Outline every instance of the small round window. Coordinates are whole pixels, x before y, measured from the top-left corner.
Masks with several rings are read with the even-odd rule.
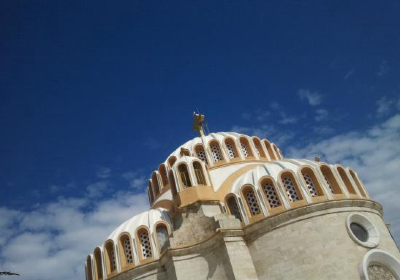
[[[357,238],[363,242],[366,242],[368,239],[368,232],[364,227],[357,223],[353,222],[350,224],[350,228],[352,232]]]
[[[377,246],[379,242],[379,234],[376,228],[369,218],[364,215],[360,214],[350,214],[347,219],[346,224],[348,232],[350,236],[355,242],[364,247],[373,248]]]

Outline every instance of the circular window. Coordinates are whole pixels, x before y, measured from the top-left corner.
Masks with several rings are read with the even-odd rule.
[[[350,228],[352,232],[357,238],[363,242],[366,242],[368,239],[368,231],[363,227],[360,224],[353,222],[350,224]]]
[[[365,254],[359,268],[360,275],[362,280],[379,280],[383,279],[388,280],[395,280],[400,279],[400,262],[393,256],[389,253],[382,250],[377,249],[373,249]]]
[[[377,246],[379,242],[379,234],[376,228],[373,224],[370,219],[363,215],[359,214],[352,214],[348,216],[346,223],[348,232],[350,236],[355,242],[364,247],[373,248]]]

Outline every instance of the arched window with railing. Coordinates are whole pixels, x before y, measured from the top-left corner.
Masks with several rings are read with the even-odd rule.
[[[346,188],[350,194],[355,195],[356,195],[356,192],[350,180],[347,175],[347,174],[343,168],[339,166],[337,166],[337,170],[343,182],[346,187]]]
[[[163,187],[163,188],[167,187],[168,183],[169,183],[168,180],[166,168],[164,164],[160,164],[159,167],[159,172],[161,179]]]
[[[311,168],[307,167],[303,167],[301,170],[301,174],[305,184],[311,196],[312,197],[316,197],[325,195],[318,180],[314,172]]]
[[[242,190],[243,198],[244,196],[247,206],[247,207],[251,216],[255,216],[261,213],[261,208],[258,199],[254,190],[253,187],[249,186],[245,186]]]
[[[330,167],[326,165],[321,165],[320,168],[322,174],[328,187],[332,194],[336,195],[338,194],[342,194],[342,190],[341,190],[339,185]]]
[[[300,189],[300,188],[295,178],[291,172],[283,172],[281,175],[281,181],[284,187],[287,196],[290,202],[292,203],[303,199]]]
[[[105,258],[107,274],[109,276],[114,274],[115,272],[116,274],[116,258],[113,241],[110,240],[105,243]]]
[[[120,236],[119,241],[120,257],[122,269],[123,270],[134,266],[134,262],[133,247],[131,238],[129,234],[125,233]]]
[[[252,157],[254,156],[250,145],[248,139],[244,137],[241,137],[240,140],[241,149],[243,154],[245,158]]]
[[[101,252],[100,248],[96,248],[94,251],[94,257],[95,271],[95,275],[97,280],[103,280],[103,274],[102,261]]]
[[[230,159],[238,158],[239,156],[234,140],[230,138],[226,138],[225,141],[225,143],[227,150],[228,155]]]
[[[360,192],[363,197],[367,197],[366,193],[359,179],[358,178],[358,177],[353,170],[349,169],[349,172],[357,186]]]
[[[203,170],[203,169],[200,163],[196,161],[192,163],[194,164],[193,165],[194,171],[196,178],[198,186],[199,185],[207,185]]]
[[[179,172],[182,185],[187,188],[187,187],[191,187],[192,185],[189,173],[188,168],[186,164],[183,163],[179,165],[178,170]]]
[[[269,141],[265,140],[264,139],[264,143],[267,149],[268,154],[271,160],[276,160],[276,157],[271,147],[271,145]]]
[[[177,195],[177,189],[175,180],[174,175],[172,170],[170,170],[169,173],[169,180],[171,187],[171,191],[173,196]]]
[[[86,274],[87,280],[93,280],[92,271],[92,263],[91,256],[89,255],[86,260]]]
[[[268,203],[268,208],[273,209],[273,208],[277,208],[283,205],[275,183],[273,179],[271,178],[264,178],[261,182],[261,187],[265,197]]]
[[[217,163],[218,162],[223,161],[223,157],[219,143],[215,140],[214,140],[209,143],[210,148],[213,162]]]
[[[156,225],[156,234],[159,248],[159,252],[162,253],[169,247],[169,233],[168,229],[166,225],[162,223],[160,223]]]
[[[174,165],[177,159],[175,156],[170,156],[172,157],[169,157],[167,161],[170,168]]]
[[[198,158],[206,164],[208,164],[208,160],[207,157],[204,147],[202,144],[198,144],[198,146],[197,144],[195,148],[195,152],[197,156],[197,158]]]
[[[238,205],[237,201],[234,195],[230,194],[232,195],[228,195],[226,199],[226,203],[228,207],[229,214],[234,216],[242,222],[243,221]]]
[[[140,253],[140,258],[143,260],[147,259],[152,258],[153,254],[152,249],[149,232],[147,228],[140,228],[137,232],[138,243],[139,247],[138,250]]]
[[[266,156],[264,150],[260,141],[257,137],[253,137],[253,142],[256,149],[256,151],[259,157],[262,158],[266,158]]]

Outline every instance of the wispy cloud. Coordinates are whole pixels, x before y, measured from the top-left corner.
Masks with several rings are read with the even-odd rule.
[[[389,65],[390,64],[386,61],[382,61],[379,67],[379,72],[378,70],[377,75],[381,77],[385,76],[390,72],[391,68]]]
[[[312,106],[320,105],[322,99],[322,95],[317,92],[313,92],[308,89],[300,89],[298,92],[298,96],[299,96],[301,100],[305,100]]]
[[[383,96],[383,97],[376,101],[376,107],[377,105],[376,113],[378,117],[380,117],[388,115],[392,106],[394,103],[394,101],[393,100],[389,100],[386,96]]]
[[[158,149],[160,147],[160,143],[155,139],[151,137],[147,138],[143,143],[143,145],[148,147],[152,149]]]
[[[324,120],[328,117],[329,114],[327,110],[325,109],[318,109],[314,112],[316,113],[315,120],[318,122]]]
[[[144,189],[146,186],[147,179],[141,172],[137,171],[127,171],[121,175],[121,178],[128,181],[130,185],[131,188],[136,189]]]
[[[107,167],[101,167],[97,172],[97,177],[103,179],[110,177],[111,173],[111,169]]]
[[[382,122],[372,127],[365,132],[351,131],[347,133],[337,135],[321,141],[312,142],[305,146],[296,148],[290,148],[286,153],[291,157],[312,159],[317,155],[321,156],[322,160],[331,163],[340,163],[346,166],[352,167],[359,175],[365,184],[372,197],[382,204],[385,210],[385,220],[393,225],[391,230],[399,245],[400,243],[400,219],[398,215],[400,211],[400,205],[397,200],[400,196],[400,190],[397,186],[400,179],[400,174],[398,168],[400,161],[400,114],[397,114]]]
[[[279,145],[283,145],[293,138],[293,134],[294,135],[292,131],[286,131],[281,129],[277,129],[274,125],[268,125],[262,124],[264,125],[254,126],[238,126],[236,125],[231,128],[231,130],[237,132],[249,135],[254,135],[259,137],[260,138],[264,138],[274,142],[278,144]]]
[[[354,74],[355,70],[356,69],[352,69],[348,72],[347,73],[344,77],[344,80],[346,80],[352,76]]]
[[[86,190],[89,197],[92,198],[100,197],[107,191],[109,184],[107,181],[100,181],[96,182],[87,186]]]

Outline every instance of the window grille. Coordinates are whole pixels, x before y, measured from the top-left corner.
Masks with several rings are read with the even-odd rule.
[[[308,189],[312,197],[314,197],[318,196],[318,192],[317,191],[314,183],[310,175],[305,173],[303,173],[303,177],[306,183]]]
[[[388,268],[379,264],[371,264],[368,268],[368,273],[369,279],[374,280],[396,280],[396,278]]]
[[[133,257],[132,252],[131,243],[129,239],[129,237],[125,237],[124,241],[123,241],[125,257],[126,259],[126,261],[129,265],[129,263],[133,263]]]
[[[324,177],[324,178],[332,194],[334,194],[334,191],[326,175],[324,174],[323,173]]]
[[[254,192],[252,190],[248,190],[245,195],[247,203],[248,203],[249,209],[252,216],[256,215],[260,213],[260,207],[259,207],[257,199]]]
[[[279,207],[281,204],[278,195],[274,186],[270,183],[266,183],[263,187],[264,192],[269,204],[271,208]]]
[[[115,253],[114,249],[112,245],[110,245],[110,262],[111,272],[112,272],[116,270],[116,266]]]
[[[226,143],[226,144],[228,151],[229,158],[233,159],[234,158],[237,156],[234,149],[233,144],[229,142]]]
[[[246,145],[242,142],[241,143],[241,148],[243,153],[246,159],[249,155],[248,150]]]
[[[201,147],[202,148],[198,148],[197,151],[197,155],[200,160],[207,164],[208,164],[207,156],[206,155],[205,150]]]
[[[259,157],[261,157],[261,155],[259,150],[256,145],[255,149],[258,156]]]
[[[238,206],[234,197],[231,197],[228,202],[228,206],[231,214],[235,216],[235,217],[241,221],[243,221],[242,220]]]
[[[220,150],[218,146],[219,145],[214,144],[212,146],[211,144],[211,149],[213,157],[213,161],[216,162],[221,161],[222,159],[221,151]]]
[[[143,258],[148,258],[152,257],[152,254],[150,241],[149,236],[147,231],[142,231],[139,236],[140,240],[141,247],[142,251]]]
[[[206,185],[206,181],[200,163],[196,162],[194,162],[193,165],[197,181],[198,184]]]
[[[300,198],[297,192],[296,188],[292,179],[288,177],[283,177],[282,180],[284,186],[290,202],[294,202],[298,200],[300,200]]]

